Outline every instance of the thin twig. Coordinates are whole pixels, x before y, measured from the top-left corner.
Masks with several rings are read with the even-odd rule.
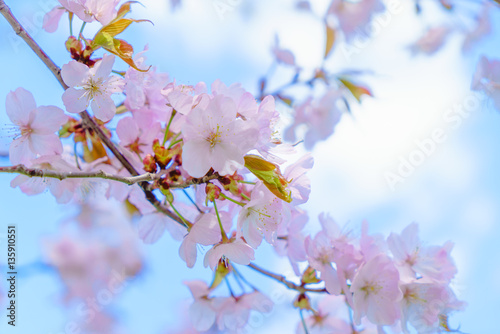
[[[101,170],[93,172],[59,172],[52,170],[33,168],[28,168],[23,165],[18,165],[14,166],[0,167],[0,173],[12,173],[24,175],[31,177],[52,178],[61,180],[73,178],[79,179],[82,178],[99,178],[111,180],[124,183],[128,185],[133,185],[133,184],[145,181],[151,181],[159,179],[163,173],[146,173],[138,176],[126,177],[107,173]]]
[[[209,182],[209,181],[220,178],[219,177],[219,176],[216,172],[215,174],[207,175],[200,178],[193,178],[188,180],[184,182],[169,184],[169,188],[173,189],[186,188],[187,188],[193,185],[198,185]]]
[[[269,277],[283,284],[289,288],[297,291],[300,293],[309,292],[322,293],[326,292],[326,289],[322,288],[308,288],[296,284],[287,280],[284,276],[276,274],[261,268],[252,263],[251,263],[247,266],[264,275]]]

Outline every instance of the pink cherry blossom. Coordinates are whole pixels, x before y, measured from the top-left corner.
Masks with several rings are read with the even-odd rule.
[[[317,142],[327,138],[334,132],[334,128],[340,120],[343,112],[338,108],[337,103],[342,95],[342,90],[331,89],[318,100],[313,100],[312,96],[303,103],[295,108],[296,113],[294,123],[286,130],[285,139],[292,142],[296,141],[296,137],[295,132],[298,127],[305,126],[306,130],[305,137],[298,139],[303,139],[306,149],[311,150]]]
[[[46,31],[50,33],[52,33],[56,31],[58,27],[59,23],[60,20],[63,14],[68,11],[63,7],[61,6],[56,6],[44,16],[42,28]]]
[[[76,15],[82,20],[86,22],[92,22],[95,20],[99,21],[103,25],[105,25],[111,21],[116,15],[116,6],[121,1],[117,0],[58,0],[68,11],[72,12]]]
[[[439,26],[437,27],[431,28],[425,32],[423,36],[410,46],[410,50],[414,53],[423,53],[427,55],[431,55],[435,53],[442,47],[452,31],[449,27],[443,26]]]
[[[295,66],[295,59],[294,55],[290,50],[281,48],[280,45],[278,36],[276,34],[275,39],[275,43],[273,47],[272,46],[272,51],[276,59],[279,63],[281,63],[292,66]]]
[[[215,301],[215,305],[218,313],[217,318],[217,322],[219,330],[223,330],[226,329],[234,331],[244,327],[248,322],[250,316],[251,310],[255,310],[261,313],[267,313],[271,311],[273,304],[270,299],[258,291],[254,291],[254,292],[237,297],[224,298],[220,298]]]
[[[246,243],[240,238],[235,239],[231,239],[229,243],[219,243],[213,246],[206,254],[204,260],[204,265],[205,267],[209,266],[213,270],[215,269],[221,259],[231,261],[238,264],[247,265],[253,260],[255,259],[254,254],[254,249]]]
[[[311,191],[310,180],[306,175],[307,172],[312,169],[314,162],[313,158],[310,154],[306,154],[301,158],[294,163],[289,166],[285,169],[284,176],[289,182],[287,189],[291,191],[292,203],[294,205],[299,205],[307,202],[308,198]]]
[[[347,317],[347,314],[342,314],[341,310],[345,309],[345,298],[342,296],[337,296],[327,295],[320,300],[316,309],[318,312],[304,319],[307,329],[310,334],[329,334],[333,333],[340,334],[352,334],[352,329],[350,325],[346,320],[342,319],[343,317]],[[304,326],[300,321],[296,328],[296,334],[305,334]]]
[[[273,245],[277,253],[281,256],[287,256],[296,275],[299,276],[300,274],[298,263],[306,260],[307,258],[304,243],[305,237],[303,231],[304,227],[308,221],[308,217],[306,213],[297,209],[292,211],[290,219],[284,220],[280,226],[277,232],[278,237],[274,245]]]
[[[62,98],[67,111],[71,113],[78,113],[84,111],[90,104],[95,116],[99,119],[105,122],[110,120],[115,115],[116,107],[111,97],[112,94],[121,92],[124,84],[123,80],[115,76],[108,77],[111,73],[115,57],[112,55],[105,54],[102,59],[91,68],[83,64],[76,61],[72,61],[62,67],[61,74],[64,81],[69,87],[64,93]]]
[[[321,234],[324,234],[329,241],[334,250],[333,253],[333,261],[336,265],[336,269],[334,273],[336,277],[327,276],[331,282],[330,287],[334,281],[336,289],[336,284],[339,284],[340,290],[344,292],[349,291],[347,280],[352,281],[356,272],[363,260],[363,257],[359,250],[352,244],[353,240],[348,234],[348,232],[344,232],[336,222],[328,215],[322,213],[318,216],[322,227]],[[353,303],[351,294],[345,293],[347,301],[351,306]]]
[[[21,164],[30,165],[32,160],[39,155],[43,156],[45,155],[62,154],[63,148],[60,139],[55,133],[63,124],[67,122],[68,118],[60,108],[53,106],[41,106],[37,107],[33,95],[28,91],[22,88],[18,88],[15,92],[11,92],[7,95],[6,102],[6,113],[19,132],[17,138],[10,144],[9,151],[9,156],[12,164]]]
[[[329,294],[338,295],[342,292],[341,283],[338,278],[337,271],[332,265],[332,263],[335,259],[335,251],[333,246],[331,240],[324,231],[320,231],[313,239],[309,236],[307,236],[304,242],[308,260],[310,266],[320,272],[320,278],[325,282],[325,286]]]
[[[453,311],[457,310],[461,310],[466,306],[464,302],[458,300],[450,287],[444,284],[413,282],[415,283],[405,284],[401,286],[402,292],[404,296],[401,301],[402,317],[401,321],[403,332],[409,334],[408,323],[420,333],[430,333],[446,331],[446,328],[443,328],[440,317],[446,316]]]
[[[366,316],[373,323],[379,325],[392,325],[399,319],[400,315],[399,301],[402,299],[403,295],[398,285],[399,281],[399,273],[391,260],[386,255],[380,254],[363,265],[358,271],[352,283],[350,290],[353,294],[353,304],[354,320],[356,324],[360,325],[362,316]]]
[[[190,113],[182,130],[184,137],[183,151],[182,156],[184,169],[193,177],[203,177],[211,168],[223,175],[232,174],[244,165],[244,154],[250,150],[256,139],[254,128],[249,128],[242,119],[236,117],[236,106],[232,100],[221,95],[217,95],[211,100],[206,108],[196,107]]]
[[[208,297],[210,290],[205,282],[197,280],[192,281],[187,281],[183,283],[188,286],[195,301],[190,305],[189,310],[189,315],[193,326],[196,330],[201,331],[206,331],[210,329],[215,322],[217,313],[213,305],[212,299]]]
[[[330,26],[333,26],[332,21],[337,21],[341,31],[345,34],[347,40],[350,40],[364,28],[370,21],[373,15],[384,10],[385,8],[384,4],[379,0],[363,0],[356,2],[349,2],[341,0],[333,0],[328,10],[328,22]]]
[[[387,242],[397,265],[401,268],[402,278],[406,280],[411,280],[415,278],[417,274],[421,275],[439,282],[448,283],[455,275],[457,271],[450,255],[453,245],[450,241],[441,246],[422,246],[418,236],[418,224],[412,223],[402,231],[401,235],[393,233],[388,237]]]
[[[121,141],[120,140],[120,145],[127,147],[130,151],[140,155],[145,154],[153,154],[152,146],[153,140],[157,138],[160,134],[161,127],[160,123],[156,122],[146,128],[142,127],[131,117],[126,117],[119,121],[116,128],[116,132]]]
[[[210,212],[212,213],[200,214],[188,233],[184,238],[179,249],[180,258],[185,261],[188,267],[192,268],[196,262],[197,254],[197,244],[205,246],[211,246],[221,241],[221,230],[215,212]],[[229,230],[232,224],[231,219],[227,212],[220,212],[220,216],[223,228]]]
[[[168,230],[174,239],[178,240],[182,239],[182,238],[185,233],[185,228],[167,216],[163,214],[158,212],[159,213],[153,213],[142,216],[138,224],[138,232],[140,239],[144,241],[144,243],[149,244],[155,243],[164,234],[165,230]]]
[[[177,86],[175,81],[168,84],[161,92],[167,99],[168,103],[175,110],[179,113],[186,116],[197,103],[197,96],[203,93],[206,93],[206,87],[205,83],[201,82],[194,86],[179,84]]]
[[[238,236],[242,236],[250,246],[256,249],[260,244],[264,236],[267,242],[273,244],[276,237],[276,232],[282,220],[282,201],[275,196],[267,189],[263,183],[259,182],[252,190],[251,199],[240,211],[238,219]]]
[[[476,18],[475,26],[469,31],[467,33],[464,40],[463,46],[463,50],[466,51],[470,50],[474,44],[475,44],[487,35],[490,34],[492,29],[491,24],[490,13],[494,4],[485,3]]]
[[[247,92],[243,89],[239,83],[234,83],[228,87],[220,80],[218,79],[212,83],[211,88],[213,96],[222,95],[231,99],[232,99],[236,106],[237,115],[240,115],[246,118],[250,118],[256,115],[258,109],[256,100],[251,93]]]
[[[479,61],[475,72],[472,80],[471,89],[475,91],[482,91],[491,98],[493,99],[493,103],[496,109],[500,111],[500,60],[494,59],[491,60],[484,56],[482,56]]]

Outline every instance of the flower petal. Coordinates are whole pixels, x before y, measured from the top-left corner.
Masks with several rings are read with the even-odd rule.
[[[160,214],[150,214],[142,217],[138,224],[138,231],[140,239],[142,239],[144,243],[148,244],[152,244],[156,242],[164,233],[166,226],[166,222],[164,217]]]
[[[84,90],[78,90],[74,88],[69,88],[62,94],[62,99],[67,111],[71,113],[78,113],[84,111],[88,106],[90,101]]]
[[[111,73],[113,65],[115,60],[115,56],[114,55],[104,54],[102,60],[97,62],[94,66],[92,70],[96,79],[106,80],[109,76]]]
[[[41,106],[36,109],[34,119],[31,124],[31,129],[35,130],[36,134],[52,134],[57,131],[58,131],[60,127],[68,121],[68,116],[64,114],[63,110],[57,107],[53,106]]]
[[[13,123],[17,125],[27,125],[29,122],[30,114],[36,107],[36,103],[32,94],[28,91],[20,87],[13,92],[12,91],[7,95],[6,102],[6,112],[8,116]]]
[[[61,71],[61,75],[65,83],[70,87],[77,87],[82,86],[84,82],[88,80],[89,76],[89,67],[79,62],[73,60],[68,63],[63,65]]]
[[[34,158],[35,158],[35,154],[30,150],[29,140],[28,140],[27,136],[23,136],[11,142],[9,149],[9,159],[13,165],[20,164],[24,164],[28,166],[32,163],[29,162]]]
[[[54,134],[43,135],[35,134],[31,134],[29,137],[30,147],[32,151],[41,155],[46,155],[61,154],[63,150],[62,144],[58,136]]]
[[[115,114],[116,110],[116,107],[113,101],[109,95],[102,94],[95,96],[91,104],[94,115],[99,119],[104,122],[111,120]]]

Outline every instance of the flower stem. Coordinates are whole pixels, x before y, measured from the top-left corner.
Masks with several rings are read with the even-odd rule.
[[[236,182],[244,184],[256,185],[256,182],[247,181],[243,180],[239,180]]]
[[[72,12],[68,12],[69,26],[70,36],[73,36],[73,14]]]
[[[235,200],[227,196],[223,193],[221,191],[220,196],[236,204],[241,206],[245,206],[245,204],[241,202]]]
[[[171,125],[173,119],[176,114],[176,110],[174,108],[170,117],[169,121],[165,130],[164,138],[162,146],[165,146],[166,140],[167,142],[167,138],[169,131],[169,129]]]
[[[174,206],[172,201],[170,201],[168,197],[167,195],[166,199],[173,210],[182,221],[188,230],[193,226],[193,224],[187,221],[177,210]]]
[[[78,39],[78,40],[82,40],[81,39],[82,34],[87,22],[84,21],[79,32]]]
[[[217,207],[215,199],[213,203],[216,214],[220,228],[221,232],[222,240],[223,243],[227,243],[229,241],[227,236],[224,230],[220,217]]]
[[[307,288],[303,286],[296,285],[295,283],[288,281],[287,281],[285,277],[271,272],[264,269],[252,263],[251,263],[247,266],[249,267],[256,271],[277,281],[283,284],[289,288],[290,289],[298,291],[299,293],[310,292],[321,293],[325,293],[327,289],[323,288]]]
[[[305,320],[303,316],[303,309],[300,309],[299,311],[301,320],[304,330],[305,334],[309,334],[307,326],[305,322]]]

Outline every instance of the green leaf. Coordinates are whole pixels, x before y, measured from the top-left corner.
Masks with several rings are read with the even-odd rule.
[[[373,96],[370,90],[367,88],[363,86],[355,84],[346,78],[344,78],[340,77],[339,80],[351,93],[356,99],[359,102],[361,102],[361,97],[364,95]]]
[[[288,203],[292,201],[291,196],[291,192],[286,189],[288,182],[282,174],[278,166],[256,155],[247,155],[244,157],[245,163],[245,167],[264,183],[264,184],[274,195]]]

